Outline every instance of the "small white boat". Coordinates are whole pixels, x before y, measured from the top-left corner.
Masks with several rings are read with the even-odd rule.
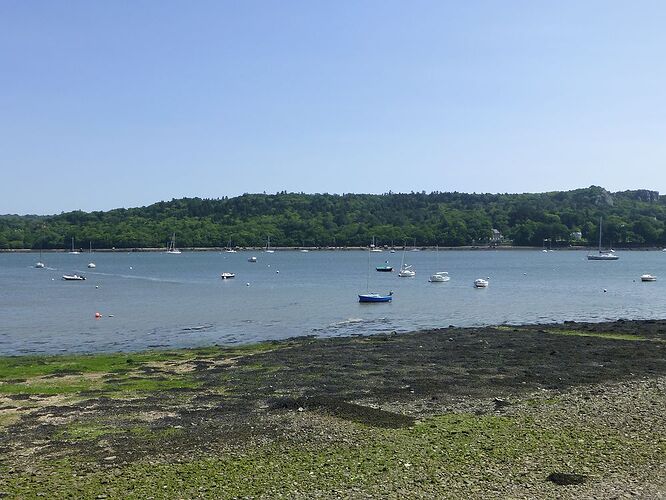
[[[176,248],[175,237],[175,233],[173,233],[172,237],[167,249],[166,253],[169,254],[181,254],[181,251]]]
[[[43,269],[46,267],[42,259],[42,249],[40,245],[39,257],[39,261],[36,263],[34,267],[39,269]]]
[[[619,260],[619,256],[615,255],[612,251],[603,251],[598,254],[589,254],[587,257],[588,260],[599,261],[612,261]]]
[[[300,252],[303,253],[307,253],[310,251],[307,249],[301,249]]]
[[[252,256],[247,259],[249,261],[247,262],[255,263],[257,262],[257,258],[256,256]]]
[[[446,282],[450,280],[448,272],[444,271],[440,271],[433,273],[430,277],[428,281],[434,283]],[[438,245],[436,245],[436,259],[437,267],[439,267],[439,254]]]
[[[479,278],[474,281],[474,287],[479,288],[484,288],[488,287],[489,283],[489,282],[487,279]]]
[[[274,253],[274,249],[273,251],[270,247],[270,236],[268,236],[267,241],[266,247],[265,249],[265,253]]]
[[[227,246],[225,252],[228,253],[237,253],[235,249],[232,246],[232,239],[230,238]]]
[[[235,278],[235,274],[233,273],[228,272],[224,272],[222,273],[221,274],[221,279],[225,280],[228,279]]]
[[[76,274],[72,274],[74,275],[63,275],[62,278],[63,280],[72,281],[81,281],[86,280],[85,276],[83,276]]]
[[[441,282],[445,282],[450,280],[448,273],[449,272],[441,271],[435,273],[430,276],[429,281],[434,283]]]
[[[640,276],[641,281],[644,282],[653,282],[657,280],[658,279],[654,276],[650,274],[644,274]]]
[[[613,250],[602,250],[602,219],[600,216],[599,225],[599,235],[598,250],[598,254],[587,254],[587,260],[596,261],[612,261],[619,260],[619,256],[615,255]]]
[[[382,249],[375,246],[375,237],[373,236],[372,242],[370,246],[370,251],[373,252],[380,252],[384,251]]]
[[[75,250],[74,245],[74,237],[72,237],[71,240],[71,251],[68,253],[72,255],[76,255],[80,254],[80,252]]]
[[[414,277],[416,273],[414,273],[416,272],[410,268],[413,266],[407,265],[403,265],[401,269],[398,274],[399,277]]]
[[[406,247],[403,247],[403,253],[402,257],[400,270],[398,274],[399,277],[414,277],[416,273],[415,272],[412,268],[412,266],[410,265],[405,264],[405,251]]]
[[[95,263],[91,261],[87,266],[89,268],[96,268],[96,267]],[[89,246],[89,254],[92,254],[92,244],[90,241]]]

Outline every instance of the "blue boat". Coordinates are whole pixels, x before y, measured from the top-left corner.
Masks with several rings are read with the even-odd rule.
[[[393,271],[393,267],[389,265],[388,261],[389,260],[385,261],[385,265],[376,267],[376,271],[381,272],[391,272]]]
[[[359,302],[369,302],[367,303],[376,302],[391,302],[393,293],[392,291],[387,295],[382,295],[377,293],[373,293],[359,294]]]

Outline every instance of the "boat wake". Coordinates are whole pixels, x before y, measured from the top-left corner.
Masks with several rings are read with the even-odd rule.
[[[178,284],[187,283],[184,281],[170,279],[158,278],[146,276],[133,275],[123,274],[107,273],[97,272],[92,272],[88,271],[87,274],[91,275],[100,276],[115,277],[125,279],[140,280],[153,282]]]
[[[180,332],[185,332],[204,331],[209,330],[214,327],[213,326],[212,324],[208,324],[204,325],[200,325],[188,327],[181,328]]]
[[[367,320],[365,320],[361,318],[350,318],[345,320],[333,323],[328,328],[343,327],[350,325],[360,323],[362,323]]]
[[[327,336],[334,337],[341,336],[362,335],[378,333],[386,331],[391,321],[387,318],[384,317],[380,318],[367,319],[359,318],[351,318],[333,323],[321,328],[313,328],[312,332],[318,336],[327,337]]]

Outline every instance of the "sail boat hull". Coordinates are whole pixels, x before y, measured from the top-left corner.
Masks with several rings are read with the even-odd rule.
[[[369,293],[365,294],[358,294],[359,302],[364,303],[390,302],[392,299],[392,292],[388,295],[382,295],[375,293]]]
[[[414,277],[416,273],[411,269],[409,268],[412,266],[403,266],[401,270],[399,271],[398,276],[401,277]]]
[[[587,260],[598,261],[611,261],[618,260],[619,258],[620,257],[611,253],[600,253],[602,254],[594,255],[589,255],[587,256]]]

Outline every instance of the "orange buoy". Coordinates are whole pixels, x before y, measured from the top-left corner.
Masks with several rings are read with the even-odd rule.
[[[101,314],[98,312],[95,313],[95,318],[98,319],[102,318],[101,317]]]

